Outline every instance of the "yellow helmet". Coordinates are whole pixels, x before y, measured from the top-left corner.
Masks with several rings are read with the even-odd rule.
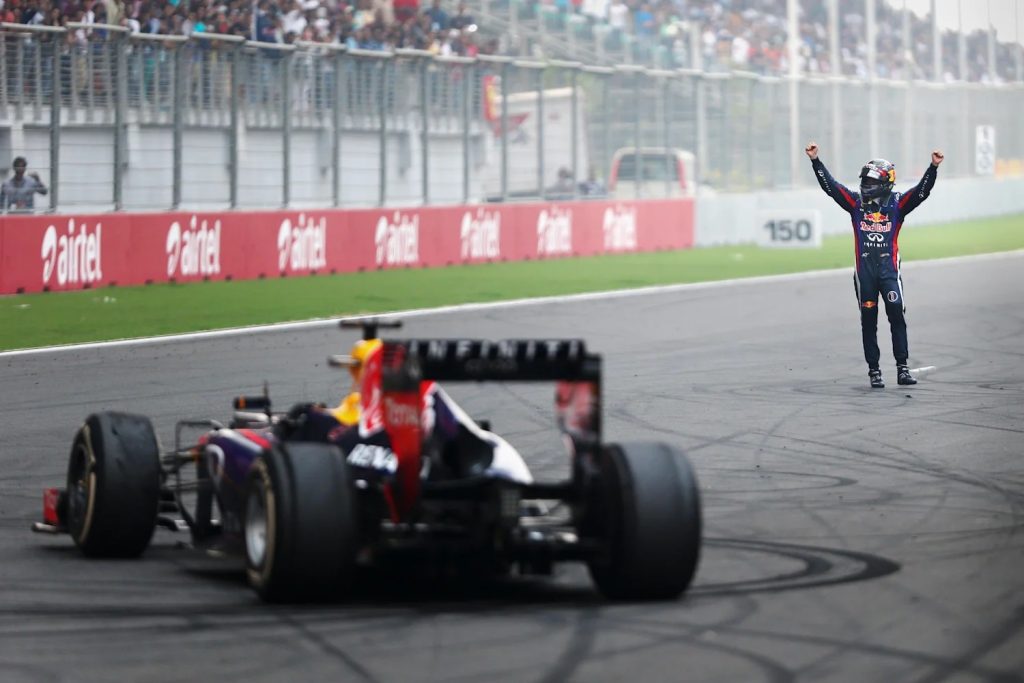
[[[354,343],[352,349],[350,356],[351,361],[348,365],[349,370],[353,378],[356,382],[360,382],[362,369],[365,365],[367,359],[378,349],[383,345],[381,339],[371,339],[369,340],[360,340]]]

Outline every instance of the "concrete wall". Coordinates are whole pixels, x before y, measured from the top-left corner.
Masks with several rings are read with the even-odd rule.
[[[113,127],[108,125],[66,125],[61,128],[59,207],[60,212],[103,211],[113,209]],[[173,139],[171,126],[129,123],[126,131],[127,163],[123,178],[123,202],[125,210],[165,210],[171,206],[173,195]],[[223,209],[228,207],[230,181],[228,128],[185,127],[182,139],[182,208],[197,210]],[[239,137],[238,208],[277,208],[283,206],[283,143],[280,129],[242,126]],[[291,131],[289,207],[328,207],[333,203],[330,129],[296,128]],[[341,206],[376,206],[379,200],[380,136],[376,130],[345,129],[341,141]],[[422,204],[422,141],[418,130],[388,130],[386,166],[388,206],[414,206]],[[463,158],[461,133],[431,132],[429,147],[430,203],[435,204],[463,203]],[[16,124],[0,129],[0,157],[27,156],[31,171],[38,172],[45,183],[52,185],[49,126]],[[482,195],[479,166],[482,162],[479,133],[470,137],[470,201],[478,201]],[[48,197],[37,197],[37,209],[47,209]],[[1,177],[10,169],[0,168]]]
[[[696,205],[696,246],[706,246],[755,242],[761,226],[757,224],[757,211],[763,209],[821,209],[824,234],[848,233],[851,229],[848,215],[815,185],[811,188],[787,191],[769,191],[749,193],[728,193],[699,196]],[[937,183],[930,196],[907,220],[907,226],[932,224],[1024,212],[1024,178],[1000,179],[962,178],[955,179],[943,178],[941,166]],[[897,190],[907,190],[913,183],[897,183]]]

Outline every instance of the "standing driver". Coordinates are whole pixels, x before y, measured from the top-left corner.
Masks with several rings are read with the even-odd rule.
[[[36,193],[46,195],[48,190],[36,172],[26,175],[27,162],[24,157],[16,157],[13,161],[14,176],[3,183],[0,187],[0,205],[3,211],[30,211],[34,209],[34,197]]]
[[[818,145],[811,141],[805,149],[821,188],[851,215],[857,253],[855,265],[854,284],[860,310],[864,353],[869,369],[869,377],[872,388],[885,388],[879,365],[880,353],[877,341],[878,298],[881,294],[890,325],[894,355],[897,367],[897,380],[899,385],[912,385],[918,383],[908,368],[908,343],[898,241],[904,218],[927,198],[936,181],[938,167],[945,158],[940,150],[933,151],[930,164],[919,183],[905,193],[893,192],[896,175],[894,165],[885,159],[872,159],[860,171],[860,193],[853,192],[835,180],[818,157]]]

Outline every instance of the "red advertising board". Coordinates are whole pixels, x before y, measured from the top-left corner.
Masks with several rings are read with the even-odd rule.
[[[598,201],[364,210],[246,211],[24,216],[0,216],[0,294],[67,290],[114,285],[122,286],[173,281],[247,279],[407,267],[434,267],[458,264],[691,248],[693,242],[694,220],[693,201],[684,200]]]

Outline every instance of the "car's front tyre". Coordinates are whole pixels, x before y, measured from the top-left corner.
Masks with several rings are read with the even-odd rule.
[[[155,529],[160,495],[160,473],[159,450],[152,424],[148,418],[130,414],[106,412],[90,415],[75,436],[70,453],[67,477],[67,499],[66,520],[68,530],[78,548],[88,557],[136,557],[147,548]]]

